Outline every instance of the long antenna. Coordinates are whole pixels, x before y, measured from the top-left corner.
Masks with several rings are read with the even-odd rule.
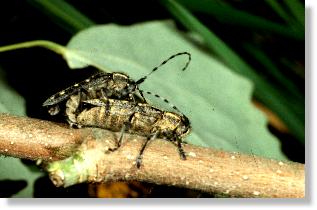
[[[183,116],[186,119],[184,120],[188,120],[188,118],[173,104],[167,99],[159,95],[155,94],[151,93],[153,92],[139,90],[142,94],[145,93],[149,95],[153,95],[154,97],[158,98],[163,101],[167,104],[179,114]]]
[[[167,59],[165,60],[159,65],[153,68],[151,72],[145,76],[136,81],[136,84],[140,84],[150,75],[157,70],[162,66],[164,65],[170,60],[178,56],[182,55],[186,55],[188,56],[188,60],[184,67],[182,69],[183,72],[188,66],[191,61],[191,54],[187,52],[181,52],[176,54],[175,54],[171,56]]]

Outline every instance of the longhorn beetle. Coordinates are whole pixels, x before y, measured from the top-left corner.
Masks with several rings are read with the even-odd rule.
[[[139,90],[139,85],[145,81],[147,77],[156,71],[162,66],[172,59],[178,56],[184,55],[188,55],[188,60],[182,70],[183,71],[187,68],[191,60],[191,54],[187,52],[181,52],[171,56],[160,64],[152,69],[152,71],[146,75],[135,81],[125,74],[117,72],[111,73],[100,72],[82,81],[71,86],[55,94],[48,98],[42,105],[49,108],[48,112],[52,115],[57,115],[60,111],[59,104],[64,101],[70,99],[71,96],[75,95],[79,95],[79,102],[90,99],[107,98],[132,101],[135,103],[140,102],[146,103],[146,99],[144,98],[143,91]],[[70,119],[69,116],[74,116],[80,112],[81,102],[75,109],[71,109],[73,113],[67,113],[68,121],[71,125],[75,124],[74,119]],[[136,94],[139,93],[141,98]],[[150,91],[146,93],[151,94]]]
[[[85,109],[77,116],[76,121],[79,125],[84,126],[97,127],[102,128],[116,132],[121,131],[121,133],[117,148],[121,147],[124,132],[141,135],[147,137],[145,142],[142,147],[136,160],[136,164],[137,168],[140,168],[142,160],[142,156],[148,142],[156,138],[162,138],[172,142],[177,145],[180,156],[185,161],[186,156],[182,146],[183,142],[182,139],[192,130],[188,118],[184,115],[166,111],[163,111],[146,103],[134,103],[130,101],[103,98],[101,99],[95,99],[84,101],[82,102],[89,105],[93,108]],[[76,102],[76,96],[73,96],[73,102]]]

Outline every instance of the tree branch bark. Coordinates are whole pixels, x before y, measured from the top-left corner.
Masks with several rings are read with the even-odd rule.
[[[137,169],[135,165],[135,161],[145,137],[125,134],[123,144],[118,150],[112,151],[120,134],[97,128],[69,129],[67,126],[46,121],[4,114],[0,114],[0,154],[34,160],[41,159],[49,163],[46,168],[54,185],[65,187],[83,182],[104,182],[120,180],[135,180],[167,185],[171,185],[198,190],[228,197],[258,197],[301,198],[305,196],[305,179],[304,164],[277,161],[238,153],[228,152],[190,145],[185,145],[184,149],[187,155],[187,160],[181,160],[176,147],[167,141],[158,139],[151,142],[144,153],[141,168]]]

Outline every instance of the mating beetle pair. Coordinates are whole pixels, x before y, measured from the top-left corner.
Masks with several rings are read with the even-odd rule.
[[[188,118],[179,111],[176,106],[171,105],[176,112],[170,112],[158,109],[148,104],[144,96],[143,91],[139,89],[139,85],[144,82],[149,75],[156,71],[170,60],[178,56],[184,55],[188,55],[188,60],[182,70],[184,71],[188,66],[191,60],[191,55],[187,52],[182,52],[173,55],[154,68],[149,74],[136,81],[132,80],[127,74],[117,72],[113,73],[98,73],[55,94],[46,100],[42,105],[48,108],[51,115],[57,115],[61,110],[60,105],[66,101],[65,106],[65,113],[67,120],[71,126],[84,127],[97,127],[115,131],[121,131],[120,139],[118,142],[118,147],[120,146],[125,132],[146,136],[147,139],[139,153],[136,163],[138,168],[140,167],[143,152],[149,140],[157,138],[162,138],[171,141],[177,145],[181,158],[186,159],[185,153],[182,147],[182,139],[190,132],[191,128]],[[154,94],[154,96],[163,100],[169,104],[168,100]],[[145,93],[152,94],[150,91]]]

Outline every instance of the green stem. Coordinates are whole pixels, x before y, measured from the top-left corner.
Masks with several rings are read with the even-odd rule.
[[[67,50],[68,49],[63,46],[50,41],[44,40],[34,40],[36,41],[31,41],[14,44],[0,47],[0,52],[4,52],[9,51],[26,48],[37,47],[41,47],[46,48],[53,51],[58,54],[63,55],[64,55]]]

